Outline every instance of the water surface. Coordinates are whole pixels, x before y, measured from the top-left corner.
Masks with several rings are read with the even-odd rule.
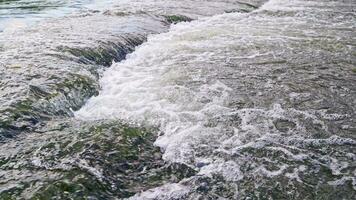
[[[20,26],[25,26],[33,23],[37,21],[42,19],[60,17],[80,10],[87,9],[92,9],[103,4],[109,0],[96,1],[98,0],[0,0],[0,32],[9,27]]]
[[[0,36],[0,199],[114,199],[118,198],[175,200],[216,199],[352,199],[356,196],[356,109],[355,3],[350,0],[327,1],[323,0],[245,0],[241,2],[234,0],[139,0],[94,1],[2,1],[5,30]],[[27,27],[14,30],[15,25]]]

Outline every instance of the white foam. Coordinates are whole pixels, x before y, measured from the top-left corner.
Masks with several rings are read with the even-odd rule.
[[[190,192],[190,188],[186,186],[184,186],[180,184],[166,184],[166,185],[140,193],[128,199],[133,200],[152,199],[177,199],[185,197],[183,196]]]
[[[240,166],[236,162],[230,161],[225,162],[225,161],[222,160],[218,160],[202,168],[199,174],[204,175],[216,174],[220,174],[224,177],[225,177],[227,181],[231,181],[236,182],[240,180],[244,177],[242,172],[240,170]]]
[[[217,28],[210,31],[203,31],[194,26],[201,26],[207,22],[203,21],[198,23],[175,25],[169,33],[151,37],[148,42],[140,47],[123,62],[114,64],[110,69],[105,72],[104,77],[101,81],[102,90],[99,96],[91,99],[83,109],[76,113],[76,117],[82,119],[121,119],[145,125],[160,127],[164,135],[158,138],[155,144],[165,150],[164,159],[176,162],[185,162],[191,158],[194,145],[204,139],[211,140],[224,134],[219,126],[205,126],[210,119],[233,111],[225,105],[231,89],[217,79],[206,79],[210,72],[208,67],[198,65],[208,61],[199,53],[212,44],[207,39],[219,34],[221,30]],[[187,39],[191,45],[187,45]],[[181,148],[182,144],[186,148]]]
[[[237,27],[235,22],[242,18],[248,18],[248,14],[239,14],[226,14],[200,20],[190,23],[184,23],[173,26],[170,32],[150,37],[147,42],[141,46],[123,62],[115,64],[105,72],[101,82],[102,89],[99,96],[91,98],[83,108],[75,114],[77,118],[85,120],[108,119],[118,119],[136,123],[146,126],[158,126],[163,134],[154,143],[164,151],[163,159],[173,162],[181,162],[193,165],[200,159],[209,159],[212,155],[195,156],[200,152],[199,148],[206,145],[219,151],[233,152],[246,145],[253,145],[261,139],[267,141],[270,134],[277,134],[280,132],[274,128],[273,121],[277,119],[287,120],[295,124],[294,134],[308,136],[308,132],[305,127],[300,125],[300,120],[309,121],[327,131],[326,125],[316,115],[314,111],[301,111],[291,108],[285,109],[277,102],[272,108],[248,108],[236,110],[228,105],[233,92],[237,92],[222,82],[219,77],[224,76],[223,66],[226,57],[237,57],[233,52],[226,49],[235,43],[240,43],[249,39],[256,40],[256,38],[243,32],[244,27]],[[241,124],[226,125],[227,116],[238,116],[241,120]],[[257,32],[253,34],[261,34]]]
[[[281,166],[280,166],[278,170],[276,170],[272,171],[267,169],[263,166],[259,167],[256,171],[256,172],[261,173],[268,177],[272,177],[280,175],[284,172],[287,167],[287,165],[283,165]]]
[[[215,173],[221,174],[227,181],[240,181],[244,176],[240,169],[240,163],[234,161],[227,158],[222,159],[219,154],[236,155],[244,149],[250,148],[255,149],[266,147],[270,144],[277,144],[283,147],[271,147],[266,149],[272,151],[280,151],[289,158],[299,162],[310,158],[307,153],[293,153],[291,149],[302,152],[303,145],[319,145],[327,143],[337,144],[342,143],[354,143],[353,139],[345,139],[335,136],[324,139],[312,139],[312,134],[304,124],[320,127],[320,131],[328,133],[328,127],[321,118],[320,113],[313,110],[300,110],[286,107],[276,101],[269,106],[263,107],[238,108],[230,105],[234,94],[240,92],[233,89],[233,82],[230,86],[220,78],[228,75],[229,71],[224,67],[229,60],[252,58],[269,54],[264,51],[247,51],[247,55],[242,56],[237,46],[256,42],[256,46],[267,41],[282,41],[296,37],[279,37],[279,30],[272,30],[261,33],[258,28],[251,28],[247,31],[248,25],[243,24],[254,22],[253,17],[248,14],[236,14],[221,15],[203,19],[190,23],[184,23],[173,26],[170,32],[151,37],[123,62],[115,64],[105,72],[101,83],[102,89],[99,96],[93,98],[79,111],[75,113],[77,118],[85,120],[108,119],[118,119],[136,123],[146,126],[158,126],[162,132],[155,144],[163,150],[163,159],[170,162],[180,162],[195,167],[197,163],[205,163],[200,169],[199,174],[208,176]],[[280,164],[278,170],[270,171],[264,166],[255,167],[254,172],[270,177],[282,175],[289,169],[287,164]],[[295,170],[285,176],[299,181],[298,172],[306,169],[295,165]],[[289,123],[290,127],[284,131],[276,128],[275,122],[279,120]],[[264,85],[266,89],[273,90],[276,86],[276,82],[271,80]],[[309,94],[302,95],[291,93],[290,98],[302,97],[307,98]],[[233,73],[260,73],[252,70],[241,72],[236,69]],[[334,166],[334,173],[338,173],[339,166]],[[188,191],[184,188],[176,188],[184,193]],[[262,9],[270,9],[271,5],[267,5]],[[245,23],[237,23],[243,18]],[[151,191],[148,195],[158,195]],[[289,22],[286,17],[282,22]],[[262,28],[264,21],[259,21]],[[257,21],[263,19],[255,16]],[[163,190],[167,189],[164,185]]]

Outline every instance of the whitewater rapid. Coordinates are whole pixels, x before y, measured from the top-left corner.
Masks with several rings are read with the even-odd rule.
[[[101,89],[99,95],[92,98],[75,115],[78,120],[99,120],[108,119],[121,120],[146,127],[159,127],[160,135],[155,143],[164,152],[163,159],[169,162],[185,163],[197,169],[201,176],[213,177],[217,174],[227,182],[238,183],[254,179],[253,187],[258,188],[264,183],[264,179],[258,184],[259,176],[270,178],[278,177],[300,183],[306,183],[303,179],[305,173],[324,176],[317,168],[326,167],[336,177],[320,180],[322,185],[345,184],[346,180],[351,182],[352,188],[356,190],[355,170],[352,163],[356,160],[354,132],[355,128],[355,76],[349,73],[351,65],[346,64],[342,70],[336,62],[355,63],[355,56],[351,53],[354,49],[355,33],[354,14],[350,14],[355,7],[351,2],[297,1],[272,0],[253,13],[230,13],[172,25],[169,32],[149,37],[147,42],[140,46],[123,61],[112,65],[104,74],[100,81]],[[143,196],[161,198],[187,195],[192,189],[181,184],[174,184],[160,187],[161,192],[144,193]],[[337,88],[342,82],[342,90]],[[328,146],[336,147],[332,151]],[[345,60],[340,62],[340,55]]]

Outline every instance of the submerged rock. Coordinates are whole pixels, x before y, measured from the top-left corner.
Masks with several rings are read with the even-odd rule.
[[[155,143],[164,150],[163,158],[171,162],[185,163],[198,168],[197,175],[174,184],[170,183],[135,195],[132,199],[296,199],[336,198],[352,199],[356,192],[355,167],[356,143],[354,130],[356,114],[355,109],[356,79],[354,74],[350,73],[356,60],[354,54],[355,32],[355,15],[350,15],[356,5],[346,1],[285,1],[271,0],[253,13],[228,13],[173,26],[170,32],[151,37],[126,60],[115,64],[103,74],[100,96],[91,98],[85,106],[75,114],[81,120],[108,119],[120,119],[159,127],[162,133]]]
[[[98,93],[98,80],[102,71],[113,63],[121,61],[139,45],[145,41],[149,35],[164,32],[168,30],[170,23],[176,23],[182,21],[190,21],[199,17],[223,13],[226,6],[236,9],[245,9],[247,4],[233,1],[222,2],[218,1],[210,1],[202,3],[188,0],[183,1],[170,1],[144,2],[140,1],[118,2],[110,8],[99,11],[88,11],[66,17],[39,22],[33,26],[7,30],[1,33],[0,42],[0,117],[0,140],[12,137],[21,132],[32,131],[43,125],[53,118],[58,118],[72,116],[72,112],[80,108],[88,98]],[[200,5],[196,7],[184,8],[179,5]],[[264,1],[256,0],[251,2],[257,5]]]
[[[0,70],[1,79],[0,106],[1,123],[0,132],[0,138],[11,137],[22,131],[31,131],[52,118],[73,116],[72,112],[80,108],[86,101],[90,97],[97,94],[99,89],[98,82],[100,71],[114,62],[120,61],[137,46],[143,42],[149,34],[161,32],[167,29],[167,23],[153,17],[138,15],[123,17],[115,17],[98,14],[92,14],[85,16],[79,16],[68,19],[59,19],[42,23],[35,27],[17,30],[13,33],[2,33],[0,43],[4,46],[4,50],[1,54],[2,60]]]
[[[186,22],[192,21],[192,19],[188,17],[184,16],[174,15],[167,15],[169,16],[165,16],[165,17],[169,23],[173,23]]]
[[[355,104],[354,43],[355,15],[351,14],[356,5],[343,1],[287,1],[271,0],[255,11],[263,1],[203,1],[175,0],[139,1],[121,1],[112,10],[86,13],[82,15],[39,23],[37,27],[23,29],[1,38],[0,129],[3,139],[0,148],[0,198],[6,198],[109,199],[121,198],[140,199],[331,199],[337,198],[352,199],[356,192],[355,168],[356,153],[355,126]],[[125,61],[113,65],[102,75],[102,71],[114,61],[120,61],[130,52],[135,50]],[[171,23],[175,24],[168,33],[153,36],[149,35],[166,31]],[[76,119],[69,119],[77,109]],[[140,124],[140,128],[123,122]],[[147,39],[147,43],[135,48]],[[158,127],[152,130],[144,127]]]
[[[159,148],[152,146],[156,138],[152,131],[115,122],[94,122],[88,123],[66,122],[59,122],[36,133],[20,135],[21,145],[14,141],[1,145],[0,162],[1,186],[0,199],[20,198],[31,199],[61,199],[65,198],[84,199],[89,198],[96,199],[121,198],[131,196],[138,192],[162,185],[167,182],[177,182],[184,178],[194,175],[195,171],[186,165],[177,163],[167,163],[162,160]]]

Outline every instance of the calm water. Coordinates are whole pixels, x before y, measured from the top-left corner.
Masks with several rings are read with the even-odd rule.
[[[8,28],[20,26],[26,26],[32,24],[37,21],[42,19],[49,18],[59,17],[75,12],[82,10],[89,9],[94,9],[101,6],[107,2],[109,2],[108,0],[104,0],[100,1],[96,0],[0,0],[0,32]]]

